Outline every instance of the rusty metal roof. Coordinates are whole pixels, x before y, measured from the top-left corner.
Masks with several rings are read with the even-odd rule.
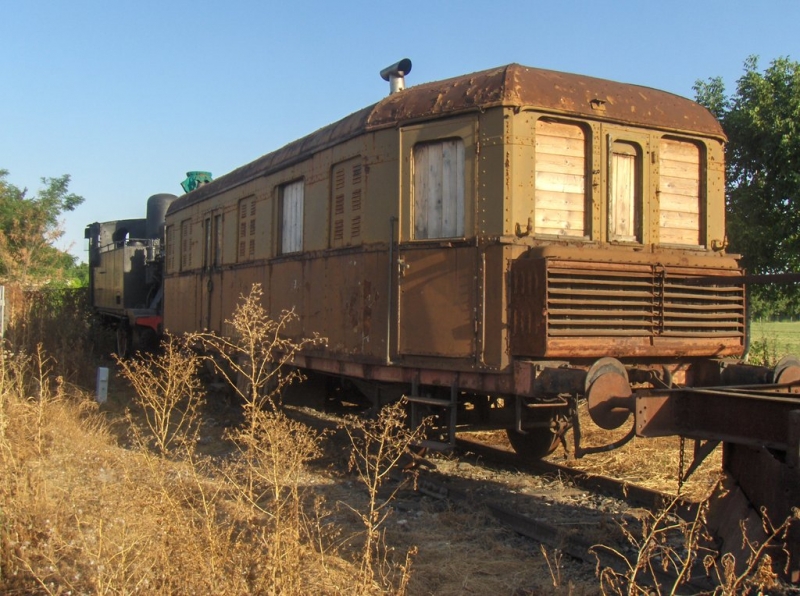
[[[601,120],[607,120],[642,126],[697,133],[724,138],[722,128],[708,110],[688,99],[660,90],[585,76],[511,64],[503,67],[409,88],[405,92],[392,95],[375,105],[368,121],[369,127],[384,124],[398,124],[406,121],[497,106],[526,107]]]
[[[451,115],[501,106],[532,109],[599,120],[709,136],[724,140],[725,136],[721,126],[707,109],[688,99],[660,90],[585,76],[511,64],[506,66],[435,82],[410,87],[287,145],[202,186],[174,202],[169,209],[171,213],[218,193],[303,160],[315,152],[370,131],[447,115]]]

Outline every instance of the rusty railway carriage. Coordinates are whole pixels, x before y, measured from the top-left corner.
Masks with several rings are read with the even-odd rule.
[[[97,312],[117,327],[120,352],[164,329],[177,333],[204,328],[227,334],[225,321],[255,282],[263,285],[265,306],[274,315],[291,308],[299,316],[287,332],[298,337],[319,333],[328,343],[297,357],[293,364],[308,371],[313,385],[326,392],[354,391],[377,405],[407,394],[413,417],[435,412],[440,424],[432,436],[438,443],[454,444],[456,429],[505,428],[518,452],[537,458],[549,453],[572,425],[576,455],[591,452],[581,447],[576,401],[586,397],[593,422],[605,428],[618,428],[634,415],[628,436],[678,435],[695,441],[694,457],[687,474],[721,441],[726,469],[753,505],[765,506],[777,522],[800,503],[800,361],[790,356],[771,369],[734,362],[746,349],[745,280],[734,256],[725,253],[723,131],[709,112],[692,101],[656,90],[576,75],[512,65],[404,89],[411,61],[405,60],[381,72],[393,90],[385,99],[204,185],[190,176],[184,196],[156,195],[148,202],[148,218],[88,225],[92,295]],[[794,522],[789,540],[788,576],[800,582],[800,522]],[[718,527],[739,527],[735,502],[719,520]]]
[[[736,258],[725,254],[723,132],[709,111],[691,101],[653,89],[515,65],[408,88],[194,190],[172,203],[166,216],[165,327],[175,333],[207,327],[225,334],[224,323],[241,295],[256,281],[263,285],[269,312],[293,309],[300,317],[292,332],[300,336],[317,332],[328,339],[326,348],[299,357],[297,366],[350,380],[376,402],[409,392],[418,404],[451,411],[447,420],[519,429],[510,433],[516,447],[537,455],[555,446],[553,430],[566,427],[569,407],[564,395],[583,391],[586,369],[601,357],[616,357],[643,381],[692,383],[709,359],[742,354],[745,337],[745,298],[742,284],[702,286],[686,284],[699,276],[740,276]]]

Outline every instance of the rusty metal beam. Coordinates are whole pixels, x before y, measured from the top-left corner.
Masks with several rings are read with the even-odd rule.
[[[800,410],[800,396],[789,392],[777,393],[799,384],[798,383],[740,388],[690,388],[637,391],[633,396],[636,421],[636,435],[644,437],[675,435],[696,439],[713,439],[735,444],[752,446],[756,448],[765,447],[782,451],[789,450],[796,431],[792,430],[793,411]]]

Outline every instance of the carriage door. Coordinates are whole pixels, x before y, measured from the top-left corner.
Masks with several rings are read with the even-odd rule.
[[[466,241],[474,224],[472,215],[475,150],[475,121],[468,117],[451,122],[421,125],[402,130],[403,161],[400,240],[398,251],[398,350],[401,355],[468,357],[474,355],[476,342],[476,290],[477,260],[474,242]]]
[[[203,220],[203,267],[202,282],[198,289],[200,294],[198,303],[199,307],[201,328],[220,331],[221,305],[220,292],[222,284],[220,269],[222,254],[222,214],[217,212],[207,212]]]

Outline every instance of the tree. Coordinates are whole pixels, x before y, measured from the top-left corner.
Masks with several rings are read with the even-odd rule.
[[[84,201],[84,197],[68,192],[70,176],[66,174],[56,178],[42,178],[43,189],[30,198],[26,188],[21,189],[7,182],[8,171],[0,169],[0,275],[27,285],[35,281],[45,282],[64,277],[64,272],[76,269],[75,258],[67,253],[56,248],[53,243],[64,234],[59,225],[59,217],[64,212],[73,210]]]
[[[726,97],[723,81],[718,77],[695,83],[696,100],[710,109],[720,121],[728,138],[726,149],[726,197],[728,217],[727,226],[730,252],[743,254],[742,264],[751,273],[780,273],[800,270],[800,63],[784,58],[775,59],[763,73],[758,71],[758,58],[752,55],[744,63],[745,74],[737,81],[736,93]],[[757,303],[785,302],[785,314],[796,313],[800,302],[800,288],[792,286],[762,286],[753,288]]]

